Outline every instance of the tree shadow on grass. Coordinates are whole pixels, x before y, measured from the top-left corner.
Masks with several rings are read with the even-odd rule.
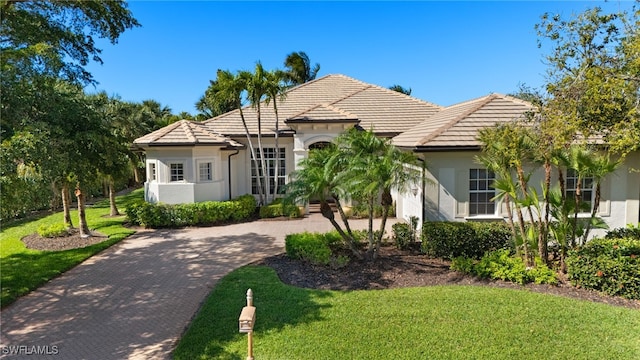
[[[321,310],[329,306],[318,300],[326,297],[333,296],[332,292],[304,289],[283,284],[271,268],[264,266],[249,265],[234,271],[219,281],[173,353],[174,359],[212,358],[221,359],[240,359],[245,357],[246,345],[241,348],[242,354],[235,350],[237,345],[231,344],[240,341],[244,343],[245,334],[239,334],[238,317],[242,308],[246,303],[246,290],[251,288],[254,295],[254,305],[256,309],[256,322],[254,331],[258,334],[282,330],[285,327],[322,320]]]

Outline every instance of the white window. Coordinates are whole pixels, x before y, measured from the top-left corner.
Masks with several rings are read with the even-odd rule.
[[[275,173],[276,161],[278,161],[278,174],[277,178],[278,184],[278,189],[282,189],[285,183],[286,174],[285,163],[286,165],[285,148],[280,148],[279,150],[278,159],[276,159],[276,148],[265,148],[264,151],[266,166],[266,171],[269,176],[269,193],[272,193],[275,185],[274,177]],[[259,193],[258,190],[257,180],[258,172],[252,159],[251,166],[252,194],[256,195]],[[260,153],[257,149],[256,155],[260,164]],[[259,173],[262,177],[262,172]],[[264,189],[265,184],[262,184]]]
[[[203,182],[204,181],[211,181],[212,179],[212,163],[210,162],[200,162],[198,166],[199,176],[199,181]]]
[[[494,215],[496,210],[495,201],[491,200],[495,197],[495,190],[493,187],[493,183],[495,179],[495,174],[491,171],[484,169],[470,169],[469,178],[469,216],[484,215]]]
[[[157,174],[156,163],[149,163],[149,181],[156,181],[157,179]]]
[[[183,181],[184,179],[184,164],[182,163],[171,163],[170,166],[170,181],[172,182]]]
[[[575,170],[569,169],[567,171],[565,182],[565,198],[571,200],[575,200],[576,194],[578,190],[578,184],[580,190],[579,199],[583,207],[590,209],[592,209],[594,192],[594,182],[592,177],[586,177],[580,178]],[[582,211],[587,211],[586,209],[582,209]]]

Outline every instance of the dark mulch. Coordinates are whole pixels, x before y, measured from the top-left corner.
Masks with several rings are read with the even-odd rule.
[[[32,249],[46,251],[59,251],[85,247],[102,242],[108,239],[108,236],[96,232],[92,232],[92,236],[84,238],[80,237],[79,230],[75,228],[69,230],[70,234],[68,236],[52,238],[48,238],[42,237],[37,233],[25,236],[21,240],[27,248]]]
[[[320,266],[297,260],[293,260],[282,254],[266,258],[256,264],[269,266],[275,270],[282,282],[294,286],[313,289],[336,290],[361,290],[444,285],[469,285],[519,289],[556,295],[636,309],[640,309],[640,301],[605,295],[592,290],[576,288],[563,279],[558,286],[529,284],[523,286],[506,281],[481,279],[454,271],[449,269],[450,262],[439,259],[432,259],[415,251],[401,251],[390,246],[382,247],[379,258],[375,262],[352,260],[345,266],[341,268],[331,268],[327,266]]]
[[[290,259],[284,253],[263,259],[255,264],[269,266],[275,270],[282,282],[294,286],[313,289],[334,290],[365,290],[444,285],[464,285],[487,286],[525,290],[556,295],[636,309],[640,309],[640,300],[631,300],[602,294],[592,290],[576,288],[563,278],[558,286],[529,284],[523,286],[506,281],[481,279],[450,270],[450,262],[439,259],[432,259],[413,250],[401,251],[391,246],[383,246],[376,262],[352,260],[344,267],[336,268],[315,265],[302,261]],[[44,238],[35,233],[21,239],[29,249],[56,251],[85,247],[104,241],[109,237],[94,232],[92,237],[81,238],[77,229],[73,229],[70,236],[55,238]]]

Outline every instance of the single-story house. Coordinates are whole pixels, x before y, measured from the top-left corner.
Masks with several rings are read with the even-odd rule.
[[[438,106],[376,85],[368,84],[346,76],[333,74],[325,76],[288,90],[284,101],[278,101],[279,158],[276,160],[275,141],[276,117],[272,105],[263,103],[261,107],[262,139],[269,171],[273,171],[275,162],[279,162],[279,183],[284,184],[301,159],[306,157],[309,150],[329,142],[345,130],[355,126],[372,130],[379,136],[392,138],[396,146],[414,152],[428,164],[425,177],[431,180],[417,185],[407,194],[395,194],[397,217],[416,216],[420,219],[460,221],[495,219],[504,219],[505,212],[503,204],[494,202],[490,175],[474,159],[480,152],[480,142],[476,139],[478,129],[521,118],[531,107],[530,103],[508,96],[493,94],[447,107]],[[179,121],[135,140],[134,145],[146,153],[145,199],[150,202],[181,203],[228,199],[245,194],[257,194],[256,175],[239,111],[235,110],[202,122]],[[599,215],[613,228],[640,221],[640,176],[628,170],[640,168],[640,152],[630,154],[625,163],[604,182]],[[256,110],[247,106],[243,111],[254,145],[258,130]],[[531,183],[540,183],[543,174],[535,174],[540,178],[532,178]]]

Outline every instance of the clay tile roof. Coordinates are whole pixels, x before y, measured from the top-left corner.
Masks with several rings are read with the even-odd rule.
[[[277,101],[279,120],[286,130],[286,120],[300,120],[307,115],[307,121],[330,121],[346,116],[348,120],[358,119],[361,127],[368,129],[372,128],[375,132],[397,134],[420,123],[441,109],[441,107],[391,90],[367,83],[339,74],[331,74],[297,86],[287,91],[285,101]],[[235,110],[203,122],[208,129],[229,136],[245,136],[239,110]],[[263,125],[263,135],[270,133],[271,124],[275,124],[275,115],[272,101],[268,106],[263,102],[261,106],[261,121]],[[248,106],[242,109],[250,134],[257,134],[257,118],[255,109]]]
[[[343,110],[327,104],[320,104],[291,117],[286,120],[285,123],[300,122],[343,122],[345,121],[358,122],[357,116]]]
[[[501,123],[524,119],[527,113],[533,110],[533,106],[528,102],[509,96],[498,94],[491,94],[486,96],[460,103],[447,107],[420,124],[393,138],[393,144],[400,147],[419,149],[424,148],[478,147],[482,144],[477,140],[478,130],[488,127]]]
[[[185,120],[181,120],[134,140],[134,144],[140,146],[186,145],[215,145],[235,147],[242,147],[243,145],[232,140],[220,134],[215,133],[209,130],[204,124]]]

